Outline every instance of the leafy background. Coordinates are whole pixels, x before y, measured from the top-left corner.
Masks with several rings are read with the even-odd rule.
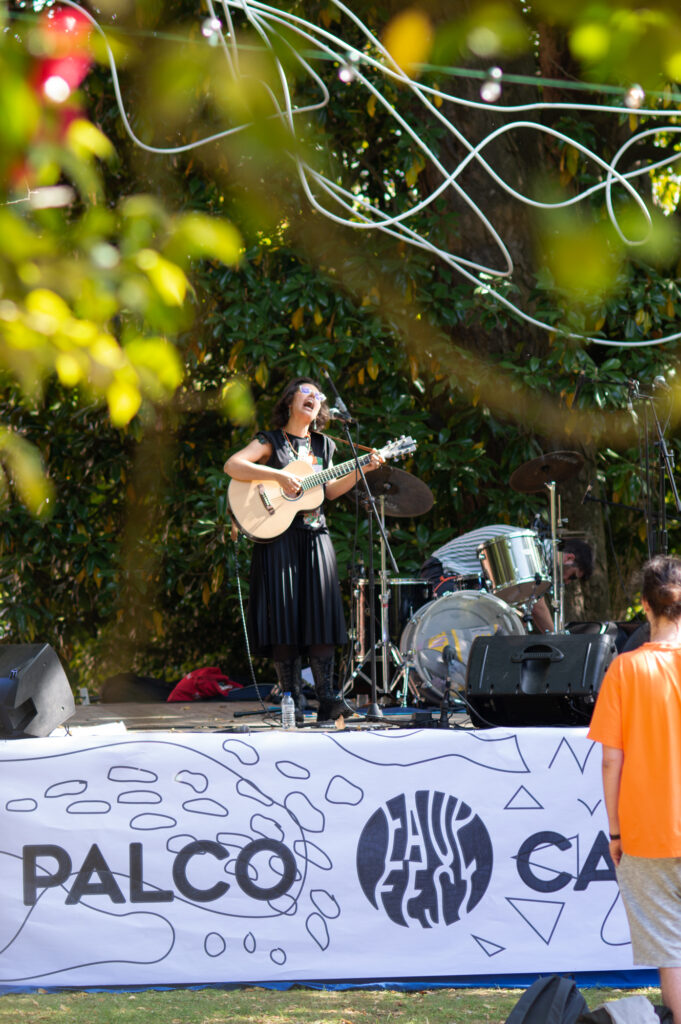
[[[427,515],[387,521],[400,576],[413,576],[424,559],[451,535],[493,521],[529,523],[535,514],[548,515],[545,496],[517,494],[507,484],[514,469],[546,450],[577,449],[586,461],[578,477],[560,486],[563,514],[597,548],[597,574],[569,598],[568,618],[621,619],[637,612],[635,573],[648,552],[644,509],[658,490],[641,482],[643,405],[627,412],[627,382],[666,374],[673,392],[657,404],[672,454],[678,450],[677,343],[626,350],[566,341],[560,327],[646,342],[675,330],[680,299],[675,136],[659,132],[654,150],[670,161],[640,187],[658,198],[653,242],[645,249],[624,246],[609,228],[600,192],[580,216],[537,215],[510,203],[472,168],[463,184],[501,226],[518,268],[507,294],[558,329],[550,335],[524,324],[484,289],[471,287],[428,253],[381,235],[336,227],[311,210],[287,154],[295,147],[334,178],[397,213],[431,191],[438,179],[383,110],[330,69],[330,103],[305,123],[295,143],[271,119],[262,91],[239,82],[228,84],[219,48],[207,46],[197,5],[178,1],[162,5],[141,2],[89,8],[109,28],[121,69],[121,87],[134,129],[149,145],[171,146],[248,119],[251,129],[208,146],[166,157],[132,145],[116,107],[110,72],[96,37],[90,70],[64,106],[46,103],[36,83],[36,71],[56,46],[40,34],[41,4],[17,4],[5,13],[0,90],[11,116],[0,125],[4,200],[0,212],[0,352],[4,505],[0,522],[0,620],[5,641],[52,643],[66,664],[70,681],[96,690],[109,674],[129,670],[174,682],[190,668],[214,663],[248,681],[236,569],[247,597],[248,543],[231,541],[223,462],[267,420],[280,388],[291,375],[330,373],[360,425],[358,440],[376,446],[405,433],[418,441],[417,453],[401,466],[429,485],[436,501]],[[616,92],[588,92],[592,102],[621,100],[633,80],[674,119],[679,97],[681,21],[673,4],[592,6],[546,0],[523,11],[511,3],[420,4],[420,29],[404,31],[402,4],[369,4],[361,13],[377,34],[422,56],[424,81],[474,97],[492,60],[505,68],[504,102],[536,97],[574,103],[574,81],[601,83]],[[529,136],[497,142],[487,157],[506,179],[539,195],[583,189],[597,174],[574,146]],[[418,216],[422,235],[455,251],[493,259],[490,243],[464,203],[450,192]],[[631,134],[653,122],[624,108],[619,118],[548,110],[545,119],[610,158]],[[365,516],[343,498],[328,511],[347,600],[354,566],[368,558]],[[387,91],[449,167],[461,158],[438,122],[425,117],[414,98],[396,86]],[[28,188],[70,183],[76,198],[63,209],[38,210],[21,200]],[[500,112],[456,109],[457,127],[473,141],[484,136]],[[272,80],[272,70],[244,33],[244,73]],[[340,18],[333,4],[286,5],[327,27]],[[481,26],[492,29],[493,49],[482,56],[470,45]],[[554,83],[529,90],[524,80],[539,75]],[[677,550],[677,522],[670,518],[669,549]],[[299,76],[296,92],[303,101],[312,87]],[[348,44],[364,45],[346,24]]]

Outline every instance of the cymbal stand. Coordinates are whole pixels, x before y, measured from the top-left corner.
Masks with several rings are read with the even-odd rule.
[[[552,547],[552,561],[555,605],[554,610],[554,629],[556,633],[564,632],[564,584],[563,561],[559,554],[558,524],[560,520],[560,501],[555,480],[545,484],[549,492],[551,541]]]

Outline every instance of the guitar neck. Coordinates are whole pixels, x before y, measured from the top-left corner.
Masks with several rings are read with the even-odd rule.
[[[357,461],[353,459],[321,471],[310,474],[302,479],[301,486],[303,491],[307,491],[324,484],[329,481],[345,476],[355,469],[358,461],[360,466],[366,466],[370,461],[372,456],[369,454],[359,458]]]

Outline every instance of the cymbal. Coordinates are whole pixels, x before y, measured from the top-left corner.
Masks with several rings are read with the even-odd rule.
[[[434,496],[427,484],[408,472],[389,465],[382,465],[377,469],[366,474],[366,480],[374,499],[384,496],[384,510],[386,515],[406,517],[417,516],[429,511],[434,502]],[[360,502],[366,498],[362,482],[353,487],[344,497],[354,501],[357,494]]]
[[[554,451],[540,456],[523,464],[512,473],[509,482],[510,486],[515,490],[522,493],[532,493],[544,491],[546,483],[552,482],[559,483],[570,478],[578,473],[584,462],[584,458],[580,453],[573,451]]]

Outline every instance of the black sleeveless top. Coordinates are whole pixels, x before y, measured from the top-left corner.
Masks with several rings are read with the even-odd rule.
[[[271,445],[272,453],[265,464],[278,469],[283,469],[291,462],[296,460],[301,449],[304,455],[307,450],[307,439],[293,435],[280,428],[275,430],[259,431],[255,437],[262,443]],[[317,471],[328,468],[331,463],[336,446],[334,442],[324,435],[310,430],[311,451],[314,463],[313,470]],[[292,523],[292,527],[309,530],[319,530],[326,529],[326,521],[320,505],[316,510],[298,512]]]

